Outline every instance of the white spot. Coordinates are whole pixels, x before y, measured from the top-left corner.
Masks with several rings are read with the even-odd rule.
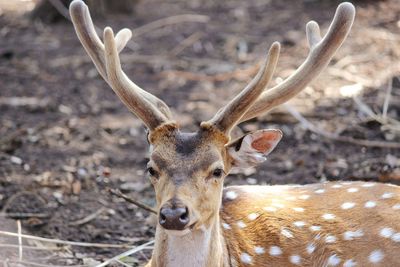
[[[289,258],[291,263],[297,265],[299,265],[301,262],[301,257],[298,255],[291,255]]]
[[[352,187],[348,189],[347,188],[347,192],[352,193],[357,192],[360,190],[358,188]]]
[[[385,238],[389,238],[394,234],[394,230],[391,228],[389,228],[385,227],[387,228],[382,228],[380,232],[380,235]]]
[[[325,193],[325,189],[320,189],[313,191],[317,194],[320,194]]]
[[[365,183],[361,186],[364,187],[372,187],[376,185],[375,183]]]
[[[380,250],[374,250],[374,252],[373,250],[369,256],[369,261],[372,263],[377,263],[381,261],[384,257],[384,255],[382,251]]]
[[[358,230],[354,231],[347,231],[343,234],[344,238],[344,240],[354,240],[354,238],[361,237],[362,237],[364,233],[363,232],[362,230]]]
[[[310,226],[310,230],[313,231],[320,231],[321,230],[321,226]]]
[[[400,204],[395,204],[392,208],[396,210],[400,210]]]
[[[286,206],[284,204],[278,203],[272,203],[272,206],[274,206],[278,208],[283,208]]]
[[[388,199],[393,197],[395,195],[392,193],[387,192],[383,194],[382,194],[381,198],[384,199]]]
[[[226,223],[222,223],[223,228],[228,230],[232,228],[231,227],[230,225]]]
[[[241,261],[246,264],[251,264],[252,260],[252,258],[249,254],[245,253],[242,253],[240,257]]]
[[[288,238],[292,238],[294,237],[292,232],[290,230],[286,229],[282,229],[281,232],[282,235]]]
[[[350,260],[346,260],[343,265],[343,267],[353,267],[357,266],[357,263],[352,259],[348,259]]]
[[[256,213],[252,213],[248,215],[249,220],[254,220],[260,215]]]
[[[296,199],[296,197],[292,196],[289,196],[284,199],[291,201],[297,200]]]
[[[394,242],[396,242],[400,243],[400,231],[399,233],[393,234],[391,238]]]
[[[322,218],[326,220],[333,220],[335,217],[335,215],[329,213],[325,213],[327,214],[322,215]]]
[[[341,182],[341,184],[346,185],[350,185],[354,183],[352,182]]]
[[[346,202],[342,204],[341,207],[343,209],[350,209],[354,207],[355,205],[355,203],[350,202]]]
[[[376,202],[372,201],[367,201],[364,206],[366,207],[364,208],[372,208],[376,207]]]
[[[262,247],[256,246],[254,249],[255,253],[261,255],[259,254],[264,254],[265,253],[265,249]]]
[[[276,246],[271,246],[269,250],[269,254],[272,256],[278,256],[282,254],[282,251],[280,247]]]
[[[278,209],[276,208],[271,206],[268,206],[263,208],[265,211],[272,212],[274,212]]]
[[[333,188],[339,188],[343,187],[343,185],[337,184],[336,184],[331,187]]]
[[[302,200],[306,200],[310,198],[310,195],[300,195],[298,198]]]
[[[293,225],[300,228],[306,225],[306,223],[302,221],[297,221],[293,223]]]
[[[229,191],[225,193],[226,198],[227,198],[231,200],[233,200],[237,198],[238,194],[234,191]]]
[[[308,254],[312,254],[315,250],[316,246],[315,248],[315,244],[311,243],[306,247],[306,249]]]
[[[245,228],[246,226],[246,224],[242,221],[238,221],[237,224],[239,228]]]
[[[293,210],[297,212],[304,212],[305,209],[300,207],[294,207]]]
[[[327,266],[336,266],[340,263],[341,259],[335,254],[331,255],[328,259]]]
[[[332,235],[329,235],[325,237],[325,242],[328,243],[335,243],[337,239],[336,238],[336,237]]]

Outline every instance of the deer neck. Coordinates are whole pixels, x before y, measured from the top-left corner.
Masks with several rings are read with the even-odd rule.
[[[152,259],[152,267],[171,267],[182,266],[205,267],[220,267],[227,266],[227,256],[225,244],[223,236],[221,234],[219,218],[216,218],[212,223],[209,228],[194,230],[189,233],[182,236],[170,234],[167,234],[165,230],[157,225],[155,246]]]

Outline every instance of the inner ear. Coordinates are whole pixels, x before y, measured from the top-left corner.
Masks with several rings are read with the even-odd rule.
[[[276,146],[281,139],[282,137],[282,132],[279,130],[272,129],[274,130],[261,130],[245,136],[250,139],[251,145],[252,148],[261,153],[266,154],[270,153]]]
[[[277,129],[265,129],[249,133],[234,141],[227,145],[228,147],[228,152],[233,160],[233,166],[243,168],[255,166],[257,164],[265,161],[266,157],[276,146],[282,138],[282,132]]]

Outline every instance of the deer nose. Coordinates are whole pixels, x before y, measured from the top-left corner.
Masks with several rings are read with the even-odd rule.
[[[165,206],[160,209],[159,220],[160,225],[164,228],[168,230],[183,230],[185,227],[189,222],[189,212],[187,207],[171,207]]]

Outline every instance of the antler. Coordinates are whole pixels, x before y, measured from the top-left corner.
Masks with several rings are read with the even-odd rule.
[[[245,89],[225,106],[217,112],[217,114],[208,122],[214,125],[223,132],[229,135],[230,130],[237,124],[243,115],[252,105],[262,93],[264,89],[268,84],[273,74],[278,60],[280,48],[280,44],[277,41],[270,46],[267,58],[257,74],[254,78],[245,88]]]
[[[104,45],[101,41],[96,32],[87,6],[80,0],[74,0],[70,6],[70,14],[78,37],[86,51],[88,53],[100,74],[127,107],[141,119],[150,130],[154,129],[161,124],[172,119],[170,111],[167,105],[160,99],[142,89],[129,79],[123,71],[120,63],[119,54],[123,49],[131,38],[132,34],[129,29],[122,29],[115,37],[110,27],[104,28]]]
[[[346,38],[351,28],[355,15],[355,7],[350,3],[346,2],[339,5],[336,11],[334,18],[326,35],[321,40],[319,27],[316,22],[311,21],[307,24],[306,29],[307,37],[310,48],[309,55],[302,65],[293,74],[280,84],[266,91],[264,91],[251,108],[241,117],[240,122],[242,122],[258,116],[287,101],[296,95],[322,71],[329,63],[335,53]]]

